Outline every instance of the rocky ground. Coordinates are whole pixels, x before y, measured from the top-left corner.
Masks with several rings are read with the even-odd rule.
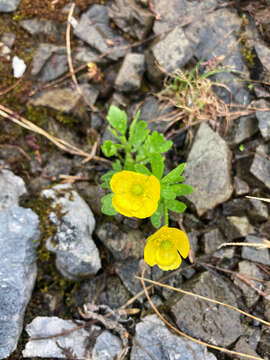
[[[147,220],[140,221],[120,216],[110,217],[102,215],[100,199],[105,193],[100,186],[100,177],[111,168],[99,147],[110,136],[105,117],[111,103],[127,110],[130,119],[141,108],[141,118],[147,121],[150,129],[160,131],[175,143],[166,160],[167,171],[184,161],[187,165],[184,175],[195,191],[184,200],[189,208],[182,216],[170,213],[171,226],[183,226],[189,236],[192,248],[190,258],[176,272],[164,272],[155,267],[146,269],[145,277],[229,304],[265,321],[264,324],[223,306],[157,286],[150,290],[151,300],[168,321],[186,334],[213,345],[249,355],[255,359],[270,359],[270,299],[270,255],[267,247],[261,250],[253,246],[219,246],[225,243],[259,244],[270,237],[269,203],[245,197],[247,195],[269,199],[270,179],[270,0],[237,1],[211,0],[112,0],[75,0],[75,8],[69,0],[0,0],[0,119],[1,123],[0,146],[0,359],[16,359],[55,358],[109,360],[114,358],[135,360],[196,359],[234,359],[240,357],[212,349],[185,339],[170,331],[154,312],[143,292],[140,281],[133,276],[142,274],[144,241],[154,230]],[[46,137],[48,133],[63,141],[54,143]],[[46,130],[43,137],[32,124]],[[183,79],[191,84],[182,89]],[[29,341],[29,337],[43,339]]]

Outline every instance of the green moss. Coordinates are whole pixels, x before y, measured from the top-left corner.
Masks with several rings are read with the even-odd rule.
[[[253,49],[249,48],[246,44],[247,42],[243,40],[241,43],[242,45],[241,52],[243,57],[246,62],[247,66],[251,69],[254,68],[255,64],[255,62],[256,54],[255,54]]]
[[[36,292],[43,294],[52,291],[60,291],[60,293],[64,303],[71,314],[75,311],[75,306],[74,295],[80,283],[74,280],[69,280],[63,277],[57,270],[55,266],[55,254],[47,250],[46,245],[47,238],[53,238],[57,230],[55,225],[51,222],[49,217],[50,213],[54,212],[60,221],[64,214],[60,204],[54,205],[53,203],[53,199],[47,199],[41,196],[36,196],[29,199],[25,199],[23,203],[24,207],[29,207],[39,216],[40,224],[40,244],[37,251],[38,259],[38,273],[36,285]]]

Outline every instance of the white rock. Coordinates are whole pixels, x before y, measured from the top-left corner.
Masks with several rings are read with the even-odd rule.
[[[14,56],[12,62],[12,66],[15,79],[16,78],[20,78],[24,73],[26,69],[26,65],[23,60],[19,58],[16,56]]]

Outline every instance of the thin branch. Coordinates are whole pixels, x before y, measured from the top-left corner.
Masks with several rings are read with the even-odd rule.
[[[184,333],[177,328],[175,327],[167,320],[162,315],[156,307],[152,301],[150,297],[144,281],[145,280],[144,275],[145,270],[142,271],[142,275],[140,278],[146,296],[152,308],[161,320],[174,331],[181,336],[182,336],[200,345],[206,346],[206,347],[226,353],[251,359],[256,360],[263,360],[262,358],[234,351],[221,347],[206,343],[190,336]]]
[[[223,306],[240,313],[246,316],[262,323],[270,327],[270,322],[268,322],[264,320],[245,312],[232,305],[226,304],[217,300],[202,296],[202,295],[197,294],[177,288],[173,287],[169,285],[163,284],[159,282],[148,279],[144,279],[144,281],[145,281],[158,286],[167,288],[183,294],[197,298],[206,301]],[[142,277],[136,276],[134,277],[142,281]]]

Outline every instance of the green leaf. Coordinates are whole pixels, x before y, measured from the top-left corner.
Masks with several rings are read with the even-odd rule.
[[[125,111],[121,110],[115,106],[113,105],[111,105],[109,109],[109,111],[107,117],[106,117],[111,126],[115,128],[120,134],[125,135],[127,127],[127,116]]]
[[[149,169],[145,166],[141,164],[135,164],[134,169],[136,172],[147,175],[151,175],[151,173]]]
[[[163,184],[170,184],[177,183],[184,180],[184,178],[180,176],[182,173],[185,167],[185,163],[183,163],[179,165],[174,169],[170,172],[161,180]]]
[[[156,131],[155,131],[149,136],[150,152],[152,152],[163,153],[169,150],[171,147],[173,143],[172,141],[166,141],[163,135],[163,134],[160,133]]]
[[[164,208],[162,203],[160,200],[159,203],[158,207],[156,211],[151,217],[151,221],[152,225],[156,228],[159,228],[161,226],[161,222],[163,215]]]
[[[186,207],[186,206],[183,202],[176,200],[165,200],[166,205],[168,208],[170,210],[174,212],[180,213],[184,211],[185,211]]]
[[[168,185],[161,184],[161,197],[167,200],[173,200],[175,199],[177,195],[176,195],[174,190],[173,190],[172,186]]]
[[[101,179],[103,182],[101,185],[102,188],[107,189],[105,188],[110,189],[110,181],[112,177],[117,171],[109,170],[111,171],[109,171],[101,177]]]
[[[163,174],[164,168],[164,157],[162,156],[158,153],[151,153],[150,155],[150,159],[152,171],[153,175],[155,175],[158,179],[162,179],[161,178]]]
[[[117,213],[117,212],[114,208],[112,204],[112,200],[113,194],[108,194],[104,196],[103,196],[101,200],[102,204],[102,212],[107,215],[116,215]]]
[[[106,157],[110,157],[117,154],[118,148],[117,144],[113,143],[111,140],[106,140],[102,146],[101,147],[101,148],[103,152]]]
[[[118,172],[119,171],[123,170],[122,169],[122,166],[120,160],[117,159],[112,165],[113,169]]]
[[[186,184],[175,184],[177,185],[172,185],[170,186],[172,190],[175,194],[177,196],[181,196],[191,194],[194,190],[195,189],[191,186]]]
[[[139,162],[143,160],[148,159],[149,155],[148,145],[149,144],[145,143],[140,147],[139,146],[138,152],[136,158],[136,162]],[[149,161],[150,160],[146,161],[149,162]]]
[[[144,121],[140,121],[134,126],[133,130],[130,134],[129,138],[129,142],[133,147],[135,152],[140,145],[147,137],[148,136],[150,131],[146,129],[147,127],[147,123]]]

